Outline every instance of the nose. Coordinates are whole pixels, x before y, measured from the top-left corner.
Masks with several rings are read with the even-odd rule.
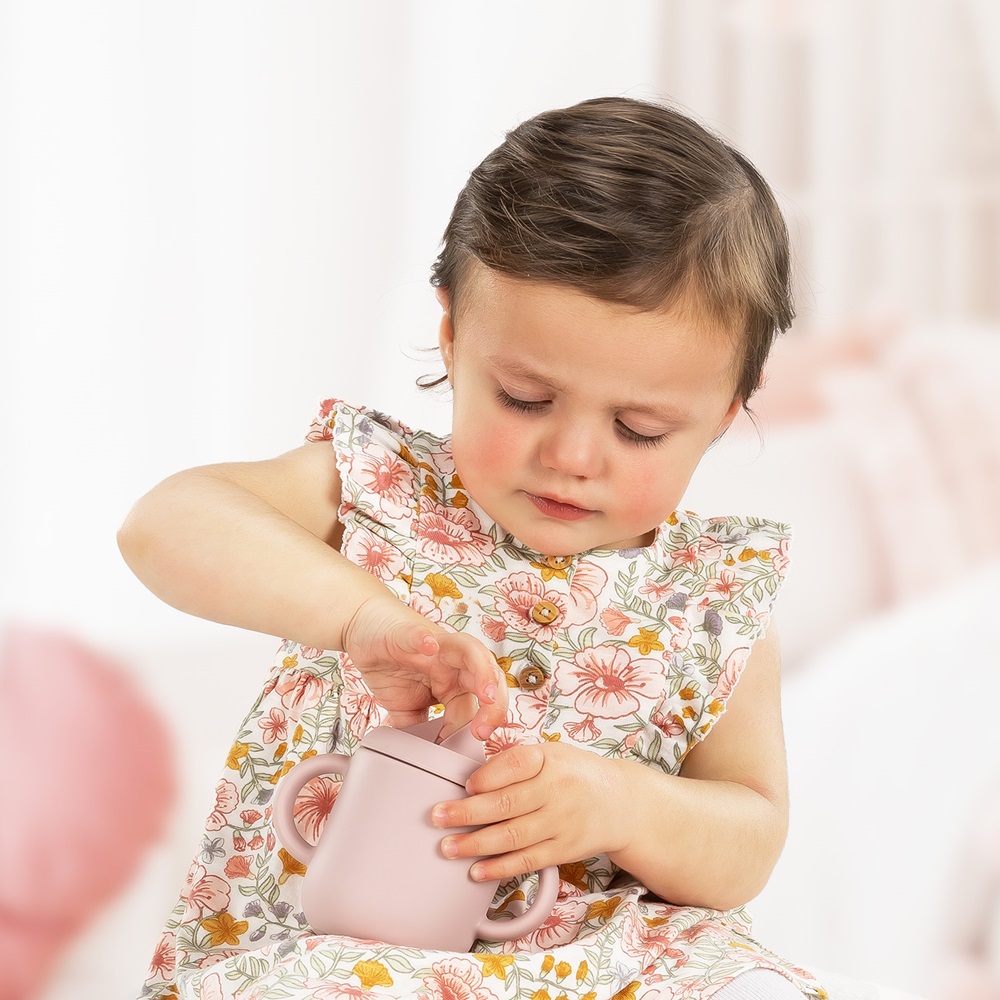
[[[546,427],[539,446],[539,460],[544,467],[560,474],[575,478],[594,479],[600,474],[603,464],[602,446],[597,429],[589,427],[582,421],[566,417],[552,419]]]

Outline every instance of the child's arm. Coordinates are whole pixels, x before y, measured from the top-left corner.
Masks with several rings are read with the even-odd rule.
[[[378,580],[338,552],[341,534],[338,516],[341,488],[333,450],[328,442],[309,443],[269,461],[201,466],[169,477],[134,504],[118,534],[119,547],[129,567],[152,592],[179,610],[218,622],[289,639],[321,649],[347,651],[379,701],[402,727],[426,719],[427,706],[441,701],[446,707],[446,733],[470,720],[476,710],[473,694],[484,704],[475,724],[488,733],[506,717],[507,692],[495,660],[485,647],[470,637],[446,632],[408,607]]]
[[[633,874],[662,898],[674,904],[708,905],[722,910],[748,902],[764,888],[779,857],[787,833],[788,817],[787,772],[780,706],[780,648],[774,627],[754,645],[742,677],[728,700],[726,710],[707,739],[690,750],[677,778],[670,777],[644,766],[628,763],[627,780],[631,816],[628,845],[608,855],[621,867]]]
[[[469,798],[443,803],[431,818],[440,827],[487,824],[480,830],[445,837],[441,850],[450,857],[486,856],[475,866],[485,879],[506,878],[547,866],[582,860],[603,852],[666,902],[728,909],[747,902],[762,890],[780,854],[787,827],[787,782],[780,714],[778,642],[773,633],[756,644],[725,712],[708,738],[689,753],[678,777],[636,761],[604,757],[557,741],[511,748],[495,755],[468,780]]]

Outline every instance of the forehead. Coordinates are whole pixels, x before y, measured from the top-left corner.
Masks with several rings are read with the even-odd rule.
[[[740,336],[710,321],[694,301],[682,296],[665,308],[649,311],[600,299],[569,286],[518,278],[496,272],[476,262],[467,271],[456,306],[456,352],[473,352],[513,374],[527,376],[531,373],[546,375],[555,386],[568,379],[594,387],[630,387],[632,396],[640,400],[646,394],[720,394],[733,398],[742,354]]]

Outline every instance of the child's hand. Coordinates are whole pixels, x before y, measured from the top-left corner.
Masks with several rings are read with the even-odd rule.
[[[467,783],[469,798],[441,803],[431,813],[436,827],[484,825],[480,830],[445,837],[441,844],[444,855],[458,859],[479,855],[488,856],[473,867],[473,877],[480,880],[503,879],[549,866],[563,864],[622,849],[629,838],[627,771],[620,760],[605,758],[580,748],[555,742],[515,747],[496,754],[473,774]]]
[[[390,712],[396,725],[403,728],[426,720],[428,707],[441,702],[445,707],[442,739],[473,719],[472,732],[482,740],[507,719],[507,684],[493,654],[474,637],[445,631],[393,597],[371,597],[359,607],[344,632],[344,649],[370,688],[377,701]]]

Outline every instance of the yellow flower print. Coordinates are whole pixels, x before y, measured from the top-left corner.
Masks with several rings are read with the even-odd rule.
[[[543,959],[541,967],[542,974],[546,974],[551,971],[555,963],[554,955],[546,954]]]
[[[457,492],[451,500],[449,505],[459,508],[464,508],[468,506],[468,498],[463,492]]]
[[[548,582],[554,578],[563,580],[567,580],[567,569],[572,563],[572,557],[563,557],[545,556],[542,561],[533,561],[529,564],[540,571],[543,581]]]
[[[640,985],[640,981],[633,981],[621,990],[614,994],[611,1000],[636,1000],[636,991]]]
[[[414,467],[418,465],[418,461],[409,448],[404,444],[400,444],[399,451],[399,455],[402,460]]]
[[[298,654],[296,653],[284,658],[282,662],[282,669],[290,670],[296,668],[298,664]]]
[[[459,490],[464,489],[464,486],[458,474],[457,473],[452,476],[449,485],[453,488]]]
[[[455,583],[445,575],[436,573],[429,573],[424,581],[430,586],[436,602],[439,602],[442,597],[448,597],[458,599],[463,596]]]
[[[576,980],[578,984],[586,977],[588,970],[588,965],[586,960],[584,959],[579,964],[576,975]]]
[[[597,901],[591,904],[588,909],[586,919],[590,919],[596,916],[602,919],[608,919],[613,916],[618,906],[621,902],[621,896],[615,896],[610,899]]]
[[[696,713],[694,709],[690,706],[685,706],[683,709],[681,714],[683,718],[690,719],[696,719]]]
[[[637,648],[639,652],[642,656],[646,656],[654,650],[661,651],[665,649],[664,644],[659,641],[659,631],[646,629],[641,626],[638,634],[629,639],[628,644],[629,647]]]
[[[555,974],[557,979],[562,979],[571,974],[573,970],[571,964],[565,961],[560,961],[555,967]]]
[[[222,945],[239,945],[239,936],[249,929],[248,921],[236,921],[227,911],[220,913],[217,917],[207,918],[201,921],[201,926],[210,934],[212,947],[218,947]]]
[[[248,754],[250,748],[248,744],[237,741],[231,747],[226,763],[227,768],[239,771],[241,766],[241,762]]]
[[[438,489],[436,481],[432,475],[426,474],[424,478],[424,484],[421,490],[421,495],[426,495],[437,501],[437,491]]]
[[[482,972],[484,979],[493,976],[503,981],[506,981],[506,971],[514,962],[514,956],[509,954],[475,953],[472,957],[478,959],[483,965]]]
[[[279,884],[284,884],[290,876],[295,875],[304,876],[307,870],[306,866],[301,863],[291,855],[283,847],[278,851],[279,857],[282,862],[282,872],[277,880]]]
[[[507,897],[501,905],[494,911],[498,913],[506,909],[512,902],[519,900],[523,902],[526,898],[524,894],[521,890],[515,890],[509,895]]]
[[[759,553],[754,549],[750,547],[746,547],[740,554],[738,558],[740,562],[747,562],[758,556]]]
[[[718,699],[713,699],[706,708],[709,713],[716,717],[720,715],[723,709],[724,705],[722,701]]]
[[[543,732],[541,734],[543,740],[550,742],[556,742],[561,740],[561,734],[557,733],[551,734]]]
[[[559,877],[563,880],[586,892],[588,888],[585,878],[586,870],[585,863],[581,862],[569,863],[558,865]]]
[[[351,971],[360,978],[362,989],[369,990],[374,986],[393,986],[393,981],[386,966],[378,961],[358,961]]]
[[[508,656],[495,657],[497,663],[503,671],[507,684],[508,688],[519,688],[519,683],[516,677],[512,674],[511,669],[513,665],[513,659]]]
[[[735,565],[735,560],[730,556],[726,556],[723,561],[725,565],[730,566]]]
[[[771,561],[771,550],[764,550],[759,552],[758,553],[758,557],[763,561]],[[827,994],[823,994],[824,996]]]
[[[597,992],[589,992],[581,996],[580,1000],[596,1000],[597,996]]]
[[[273,785],[276,785],[280,779],[285,776],[294,765],[296,761],[290,760],[286,760],[280,769],[271,776],[269,783]]]
[[[287,742],[282,742],[277,747],[274,752],[272,760],[276,761],[284,757],[287,750]]]
[[[551,1000],[550,994],[546,989],[541,989],[534,992],[531,997],[531,1000]]]
[[[293,743],[298,744],[301,740],[303,736],[304,732],[303,726],[300,724],[298,724],[294,732],[293,737]]]
[[[679,522],[676,512],[677,511],[673,511],[666,520],[668,524],[672,526],[676,526]]]
[[[691,686],[687,686],[678,691],[678,697],[684,700],[693,700],[697,695],[696,691]]]

